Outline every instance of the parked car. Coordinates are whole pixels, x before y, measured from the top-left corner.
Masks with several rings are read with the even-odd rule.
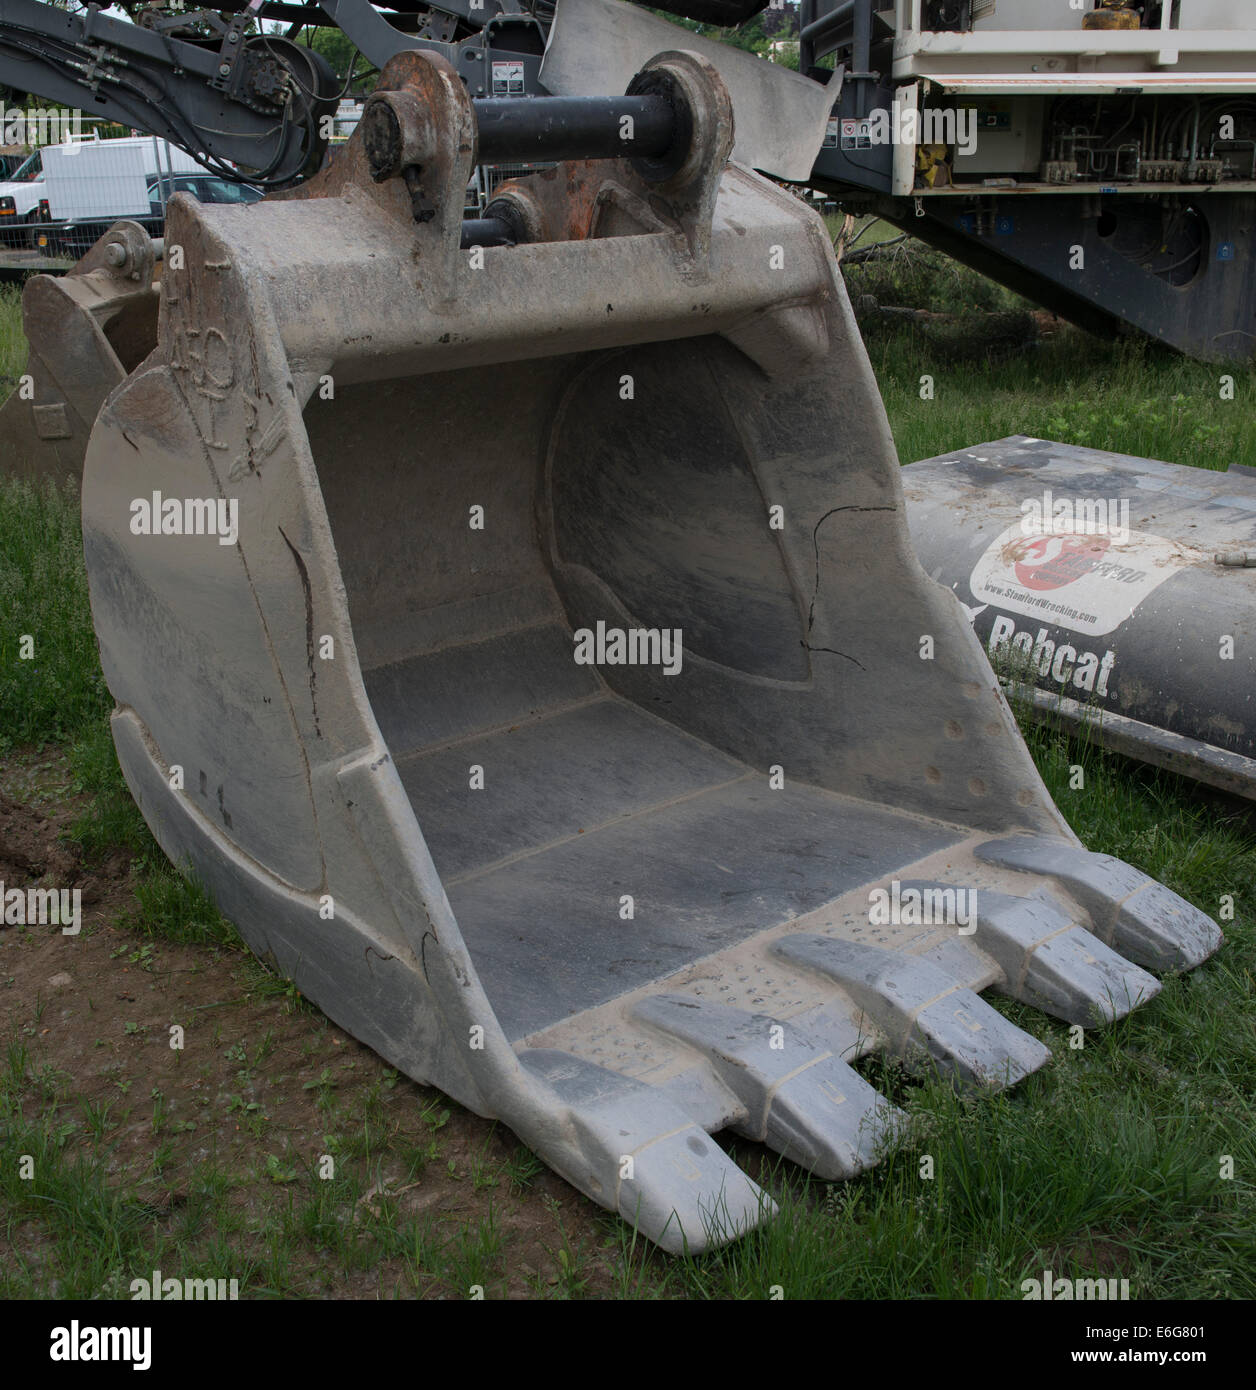
[[[77,260],[119,217],[133,218],[156,235],[163,230],[165,203],[174,192],[188,192],[203,202],[252,202],[263,195],[247,185],[238,185],[208,170],[188,153],[148,135],[107,139],[81,139],[45,146],[31,155],[0,184],[0,245],[16,250],[29,249]]]
[[[138,222],[154,237],[164,234],[165,205],[175,193],[188,193],[203,203],[246,204],[260,201],[265,194],[250,185],[234,183],[217,175],[198,173],[194,174],[150,175],[147,181],[150,208],[148,216],[134,216],[127,219]],[[102,220],[93,218],[70,221],[44,229],[48,239],[48,249],[55,254],[77,260],[104,234],[117,218]]]
[[[247,184],[233,183],[226,179],[212,174],[176,174],[150,178],[148,183],[153,215],[165,217],[161,199],[167,200],[177,192],[189,192],[202,203],[254,203],[265,197],[262,191]]]
[[[0,153],[0,182],[9,180],[23,164],[27,162],[29,156],[24,152],[18,153]]]

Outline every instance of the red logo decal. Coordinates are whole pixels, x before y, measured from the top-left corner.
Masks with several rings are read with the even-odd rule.
[[[1103,556],[1111,544],[1107,537],[1090,535],[1074,536],[1042,536],[1016,548],[1021,557],[1014,562],[1014,570],[1018,580],[1028,589],[1037,591],[1057,589],[1075,581],[1090,572]]]

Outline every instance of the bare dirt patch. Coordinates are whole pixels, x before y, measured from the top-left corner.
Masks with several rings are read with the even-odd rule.
[[[0,1029],[11,1050],[26,1048],[21,1114],[72,1128],[68,1148],[104,1167],[110,1188],[128,1193],[152,1215],[154,1248],[164,1257],[163,1274],[198,1276],[206,1270],[172,1268],[176,1253],[192,1264],[228,1250],[234,1267],[216,1275],[240,1278],[240,1297],[272,1294],[353,1297],[469,1297],[469,1280],[483,1285],[485,1297],[606,1296],[615,1292],[620,1240],[613,1222],[528,1154],[509,1131],[400,1076],[275,979],[242,948],[184,945],[145,932],[130,857],[122,852],[90,872],[61,836],[80,807],[59,754],[10,758],[0,778],[0,877],[7,888],[41,885],[83,889],[82,932],[68,937],[55,926],[0,927]],[[39,1219],[26,1216],[9,1229],[37,1296],[57,1295],[52,1245]],[[151,1271],[119,1269],[123,1283]]]

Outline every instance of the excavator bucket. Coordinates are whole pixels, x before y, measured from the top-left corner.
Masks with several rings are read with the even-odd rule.
[[[30,479],[79,480],[89,433],[105,397],[146,357],[156,343],[158,299],[153,280],[159,245],[135,222],[123,221],[114,225],[65,276],[37,275],[26,282],[22,298],[23,329],[29,345],[27,369],[0,410],[0,472]]]
[[[542,98],[481,108],[441,58],[418,50],[390,61],[345,153],[300,196],[243,207],[171,202],[157,350],[106,400],[87,447],[82,507],[91,593],[122,769],[151,827],[171,859],[190,862],[252,947],[339,1024],[407,1074],[506,1124],[573,1185],[670,1251],[700,1251],[772,1215],[772,1201],[709,1136],[728,1127],[833,1180],[861,1172],[902,1131],[902,1116],[851,1064],[874,1048],[977,1088],[1009,1085],[1047,1062],[1048,1050],[981,997],[989,989],[1084,1026],[1106,1024],[1157,993],[1156,973],[1194,967],[1219,945],[1216,925],[1153,879],[1080,845],[1047,795],[959,602],[924,574],[910,549],[891,434],[821,220],[791,195],[729,160],[733,112],[715,69],[693,53],[659,54],[617,98]],[[478,156],[566,160],[504,189],[482,220],[462,225],[463,189]]]

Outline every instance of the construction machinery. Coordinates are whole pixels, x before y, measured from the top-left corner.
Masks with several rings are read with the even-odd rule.
[[[928,573],[956,593],[997,668],[1020,686],[1035,716],[1125,754],[1245,798],[1256,799],[1256,469],[1235,464],[1216,472],[1016,436],[906,466],[903,480],[913,547]]]
[[[1083,326],[1103,333],[1131,327],[1197,358],[1249,359],[1256,344],[1256,306],[1250,273],[1256,191],[1256,12],[1231,0],[1179,0],[1131,5],[1104,0],[1049,4],[1028,0],[800,0],[800,65],[805,71],[827,52],[848,68],[827,146],[818,154],[812,182],[896,224]]]
[[[295,40],[314,12],[338,27],[371,65],[420,45],[447,58],[486,119],[525,120],[529,97],[545,93],[593,98],[620,90],[651,55],[682,43],[718,68],[739,112],[733,158],[776,178],[825,190],[847,208],[877,214],[1087,327],[1104,333],[1131,327],[1200,357],[1247,358],[1256,339],[1251,230],[1256,202],[1256,19],[1222,0],[1191,0],[1139,7],[1087,0],[1045,8],[1035,0],[803,0],[797,73],[677,26],[624,0],[441,0],[437,7],[406,0],[386,16],[365,0],[325,0],[317,7],[239,0],[212,11],[130,4],[134,24],[92,8],[80,16],[35,0],[0,0],[0,83],[156,133],[224,177],[284,190],[322,166],[343,88],[317,53]],[[61,389],[49,358],[38,356],[6,410],[3,419],[31,443],[19,452],[24,472],[78,473],[82,429],[61,433],[60,417],[90,390],[81,373]],[[761,0],[672,0],[671,11],[715,24],[735,24],[762,9]],[[551,162],[554,134],[538,120],[517,144],[520,168]],[[485,202],[510,166],[485,143],[472,179]],[[100,341],[99,400],[118,378]],[[38,306],[26,316],[32,338],[42,338]],[[284,36],[257,30],[275,20],[290,25]],[[42,285],[33,292],[41,303],[58,297]]]
[[[28,360],[21,380],[0,408],[0,468],[5,474],[33,480],[79,479],[88,436],[104,398],[149,354],[156,342],[158,301],[153,277],[162,247],[137,222],[121,221],[63,276],[37,275],[28,280],[22,295],[23,330],[28,344]]]
[[[796,198],[733,160],[733,103],[717,70],[695,51],[654,54],[618,93],[481,107],[441,54],[412,48],[390,59],[341,157],[294,192],[247,207],[171,201],[155,349],[109,394],[90,433],[81,494],[87,568],[120,765],[164,851],[194,868],[250,945],[332,1018],[403,1071],[508,1126],[578,1189],[671,1251],[704,1249],[770,1216],[773,1202],[709,1136],[731,1128],[829,1179],[858,1174],[903,1132],[902,1116],[851,1064],[873,1050],[982,1089],[1012,1084],[1048,1061],[1048,1049],[980,997],[990,989],[1082,1026],[1107,1025],[1158,992],[1156,973],[1197,966],[1222,940],[1209,918],[1126,863],[1084,850],[1048,797],[963,609],[913,556],[890,432],[822,220]],[[555,169],[503,186],[479,219],[463,222],[463,194],[476,161],[519,159],[541,130]]]
[[[1256,179],[1256,12],[1227,0],[1186,0],[1133,7],[1089,0],[1049,5],[1027,0],[800,0],[799,69],[818,83],[840,76],[826,133],[818,150],[793,126],[797,154],[812,164],[803,182],[834,197],[844,209],[875,214],[1094,332],[1136,330],[1203,359],[1249,359],[1256,344],[1256,303],[1250,274]],[[661,20],[614,0],[561,0],[540,78],[554,91],[581,91],[616,80],[656,44]],[[757,166],[783,178],[797,178],[775,163]]]
[[[328,147],[345,125],[338,115],[339,82],[318,53],[294,39],[310,19],[311,7],[260,0],[236,0],[212,11],[141,3],[124,5],[136,23],[91,8],[81,15],[36,0],[0,0],[0,92],[31,92],[93,115],[151,132],[220,177],[271,191],[290,190],[325,164]],[[59,288],[40,276],[28,281],[24,324],[33,349],[29,368],[0,413],[0,431],[15,444],[0,457],[0,469],[30,477],[78,477],[88,425],[100,403],[133,364],[147,325],[147,351],[156,341],[156,301],[138,281],[130,233],[101,239],[108,249],[90,259],[92,279]],[[544,0],[449,0],[439,9],[407,1],[386,17],[366,0],[327,0],[321,15],[354,42],[364,62],[378,66],[419,45],[448,59],[488,124],[509,116],[520,134],[513,143],[521,158],[505,161],[489,135],[481,140],[470,186],[482,190],[476,213],[509,170],[549,165],[562,131],[551,129],[525,99],[546,90],[539,75],[554,11]],[[804,181],[822,141],[839,80],[829,73],[820,84],[626,7],[652,27],[634,36],[641,58],[601,91],[620,91],[645,59],[681,40],[718,59],[739,111],[736,156],[740,163]],[[675,12],[730,24],[761,9],[760,0],[672,0]],[[56,129],[66,112],[5,111],[23,129]],[[118,318],[117,296],[126,301],[126,353],[116,352],[110,325]],[[275,19],[291,24],[286,37],[256,30]],[[53,346],[68,331],[75,346],[66,353]],[[79,308],[81,321],[68,329],[67,312]]]
[[[875,1051],[979,1089],[1011,1085],[1049,1060],[1047,1048],[980,997],[990,989],[1082,1027],[1108,1025],[1158,992],[1157,973],[1194,968],[1221,943],[1216,924],[1161,884],[1078,843],[1042,785],[964,609],[915,560],[893,443],[822,220],[754,168],[805,176],[843,78],[778,75],[756,58],[710,60],[711,41],[669,36],[596,90],[537,95],[563,23],[536,8],[476,16],[406,9],[391,22],[357,1],[323,8],[383,71],[348,143],[320,173],[321,126],[338,93],[314,56],[245,27],[280,8],[254,3],[195,21],[145,9],[141,26],[2,0],[0,78],[71,100],[87,90],[109,116],[143,121],[214,167],[239,163],[273,195],[252,207],[171,199],[163,248],[123,221],[64,280],[27,286],[33,393],[0,419],[31,474],[72,459],[84,440],[83,532],[91,599],[122,772],[164,851],[197,873],[250,945],[332,1018],[407,1074],[508,1125],[573,1185],[672,1252],[716,1245],[771,1215],[772,1202],[709,1136],[730,1128],[833,1180],[861,1172],[904,1133],[903,1116],[853,1065]],[[501,185],[472,219],[463,210],[474,169],[540,162],[554,167]]]
[[[684,42],[712,60],[728,82],[739,116],[737,159],[774,176],[826,191],[847,207],[876,213],[1078,323],[1102,333],[1132,328],[1204,359],[1247,359],[1256,345],[1252,226],[1256,203],[1256,14],[1230,0],[1151,0],[1141,5],[1093,0],[799,0],[798,74],[694,34]],[[208,11],[128,2],[133,24],[91,8],[80,17],[36,0],[0,3],[0,83],[161,135],[222,171],[248,165],[250,181],[277,188],[318,167],[333,128],[339,84],[321,58],[295,39],[312,18],[338,27],[371,65],[419,44],[450,61],[473,98],[518,100],[532,94],[595,95],[618,90],[650,55],[676,42],[674,25],[623,0],[401,0],[386,15],[366,0],[323,0],[311,6],[276,0],[231,0]],[[737,25],[764,8],[766,0],[670,0],[667,10],[712,25]],[[289,25],[284,35],[256,31],[269,22]]]

